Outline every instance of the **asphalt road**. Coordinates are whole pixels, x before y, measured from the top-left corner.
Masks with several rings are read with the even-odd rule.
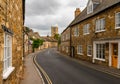
[[[120,84],[120,79],[110,75],[104,73],[87,67],[82,65],[77,62],[71,60],[57,53],[56,49],[47,49],[43,51],[39,53],[39,54],[36,58],[36,60],[38,63],[45,71],[51,80],[53,84]]]

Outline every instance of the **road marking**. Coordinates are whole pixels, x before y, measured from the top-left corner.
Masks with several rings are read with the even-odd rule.
[[[40,78],[42,79],[42,83],[45,84],[44,80],[40,72],[36,66],[33,60],[33,64],[35,68],[39,74]],[[32,60],[34,58],[33,56]]]
[[[36,65],[43,74],[48,83],[49,84],[53,84],[51,80],[47,74],[44,70],[37,62],[35,59],[36,59],[36,56],[34,56],[34,59],[33,59]]]

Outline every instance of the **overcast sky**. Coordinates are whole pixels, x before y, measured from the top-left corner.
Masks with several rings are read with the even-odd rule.
[[[40,33],[41,36],[51,35],[51,26],[58,25],[59,29],[59,33],[61,33],[69,24],[74,18],[74,12],[76,8],[80,8],[82,11],[86,5],[88,1],[89,0],[26,0],[26,9],[25,26],[32,28],[36,33],[36,31]]]

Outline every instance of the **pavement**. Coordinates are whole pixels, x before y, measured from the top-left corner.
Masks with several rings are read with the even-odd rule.
[[[40,72],[39,73],[36,67],[33,62],[33,58],[38,52],[37,53],[33,53],[25,57],[25,60],[24,67],[25,65],[24,74],[23,80],[21,80],[21,84],[44,84],[44,82]]]
[[[92,63],[87,61],[79,60],[75,58],[72,58],[59,52],[56,53],[60,54],[68,59],[72,60],[79,63],[80,64],[90,68],[94,69],[98,71],[100,71],[107,74],[114,76],[118,78],[120,78],[120,69],[115,68],[111,67],[98,64]]]
[[[49,48],[51,49],[47,49],[41,52],[37,55],[35,59],[36,59],[36,62],[42,67],[42,71],[43,69],[45,73],[46,72],[49,79],[52,83],[50,84],[120,84],[120,79],[117,74],[118,74],[119,74],[120,70],[113,68],[111,68],[109,67],[90,63],[90,62],[83,61],[68,57],[69,56],[65,56],[60,53],[55,50],[57,49]],[[114,74],[115,72],[116,74]]]

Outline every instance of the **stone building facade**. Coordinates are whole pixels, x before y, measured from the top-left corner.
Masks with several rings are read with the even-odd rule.
[[[120,67],[120,4],[120,0],[89,0],[87,6],[72,22],[68,27],[70,27],[71,31],[70,33],[71,37],[71,52],[75,52],[73,56],[82,60],[90,61],[94,63],[100,64],[108,66],[111,66],[119,69]]]
[[[42,39],[44,41],[43,44],[44,45],[41,45],[39,49],[41,50],[42,49],[52,48],[56,48],[58,45],[57,39],[56,41],[53,37],[45,36],[41,36],[40,39]]]
[[[29,39],[29,34],[28,36],[29,29],[26,27],[24,27],[24,32],[23,30],[24,34],[23,41],[24,39],[23,43],[24,41],[24,47],[23,51],[25,56],[27,56],[29,53],[29,44],[30,46]]]
[[[61,34],[61,38],[60,51],[61,52],[69,56],[70,56],[70,28],[69,27],[65,29]]]
[[[23,68],[23,60],[22,62],[23,54],[23,32],[24,16],[24,10],[25,0],[0,0],[0,84],[19,84],[20,82],[21,76],[22,78]]]

